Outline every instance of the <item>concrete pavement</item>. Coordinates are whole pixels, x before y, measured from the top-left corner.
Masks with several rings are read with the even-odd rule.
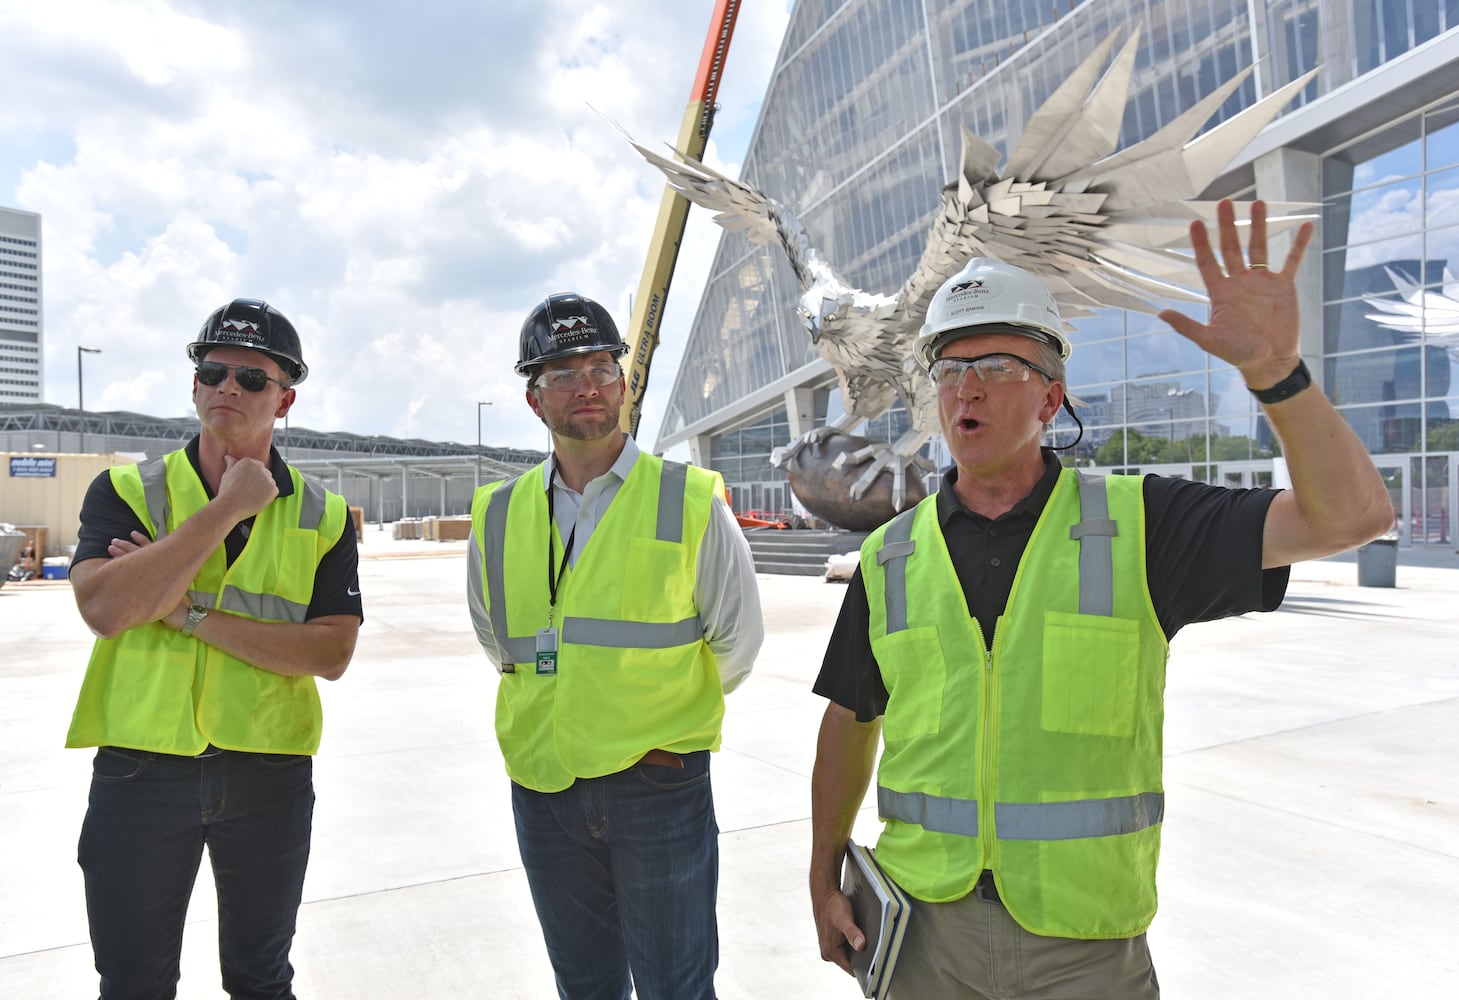
[[[1351,559],[1298,565],[1283,611],[1191,627],[1174,641],[1167,692],[1167,799],[1159,915],[1149,937],[1166,995],[1173,998],[1459,997],[1459,651],[1454,623],[1459,597],[1459,560],[1401,555],[1396,589],[1359,588]],[[475,645],[463,604],[464,543],[395,542],[370,525],[361,553],[367,619],[354,663],[341,682],[324,685],[326,736],[316,767],[317,804],[313,853],[294,956],[302,998],[544,998],[556,995],[515,847],[505,778],[491,728],[495,675]],[[721,840],[721,998],[851,998],[858,994],[850,978],[819,960],[804,887],[815,732],[824,703],[809,691],[844,588],[811,578],[761,576],[769,636],[753,676],[729,700],[723,749],[713,767]],[[96,995],[75,844],[85,803],[91,753],[61,747],[90,643],[64,581],[0,587],[0,906],[0,997],[39,1000]],[[214,903],[206,869],[195,894],[185,943],[181,998],[218,998]],[[873,840],[877,826],[873,806],[860,814],[858,837]]]

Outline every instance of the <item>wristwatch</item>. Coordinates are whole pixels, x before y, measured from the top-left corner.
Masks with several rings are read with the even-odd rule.
[[[1269,405],[1284,401],[1312,386],[1311,374],[1304,361],[1299,360],[1297,367],[1283,380],[1265,389],[1248,389],[1260,403]]]
[[[191,636],[196,628],[208,614],[208,608],[198,603],[193,603],[189,608],[185,622],[180,630],[181,635]]]

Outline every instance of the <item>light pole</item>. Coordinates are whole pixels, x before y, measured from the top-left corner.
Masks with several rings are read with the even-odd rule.
[[[475,466],[475,487],[479,488],[481,484],[481,460],[482,438],[482,407],[493,405],[490,401],[477,401],[477,415],[478,431],[477,450]]]
[[[83,353],[101,353],[101,349],[86,347],[77,345],[78,396],[79,440],[78,452],[85,453],[84,441],[85,435],[84,384],[83,380],[82,357]]]

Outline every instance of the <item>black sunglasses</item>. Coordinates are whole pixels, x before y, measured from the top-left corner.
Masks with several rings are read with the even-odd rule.
[[[210,387],[222,384],[230,371],[234,373],[234,380],[244,390],[255,393],[263,391],[267,383],[274,383],[285,389],[291,388],[286,382],[269,376],[266,371],[257,367],[234,365],[204,360],[196,365],[196,377],[202,385]]]

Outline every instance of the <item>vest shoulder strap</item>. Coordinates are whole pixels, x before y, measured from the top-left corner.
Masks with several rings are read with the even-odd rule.
[[[1114,601],[1113,554],[1112,539],[1119,534],[1118,522],[1109,517],[1109,509],[1106,477],[1077,472],[1078,479],[1080,520],[1070,527],[1069,536],[1079,544],[1079,610],[1081,614],[1108,617],[1113,615]]]
[[[903,631],[908,627],[906,572],[907,559],[915,552],[916,542],[911,537],[914,519],[919,505],[897,514],[885,527],[880,546],[876,552],[876,561],[884,575],[884,595],[888,634]]]

